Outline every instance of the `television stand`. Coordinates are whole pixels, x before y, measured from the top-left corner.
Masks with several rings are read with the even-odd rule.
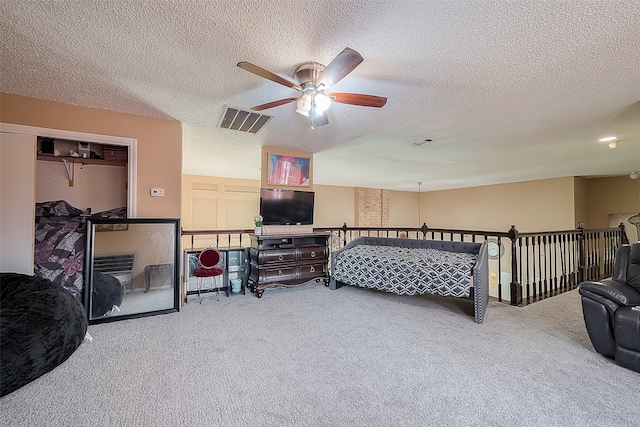
[[[278,286],[287,287],[301,286],[314,280],[318,282],[322,280],[328,285],[328,242],[330,233],[324,231],[323,233],[250,235],[251,245],[249,250],[250,268],[250,273],[248,281],[250,290],[260,299],[265,289]]]

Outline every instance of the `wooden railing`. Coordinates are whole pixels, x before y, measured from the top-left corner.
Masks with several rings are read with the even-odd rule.
[[[240,229],[218,230],[186,230],[182,229],[182,246],[183,250],[192,250],[202,248],[205,244],[212,245],[219,248],[242,247],[246,247],[250,246],[250,239],[249,234],[254,232],[254,229]]]
[[[514,226],[510,231],[511,249],[511,264],[510,301],[512,305],[525,305],[576,288],[579,283],[586,280],[598,280],[611,276],[616,251],[620,245],[627,242],[623,224],[616,228],[584,229],[537,233],[518,233]]]
[[[314,232],[330,232],[329,252],[336,251],[358,237],[365,236],[476,242],[491,240],[498,244],[501,252],[490,258],[490,295],[500,301],[506,301],[513,305],[522,306],[576,288],[579,283],[586,280],[599,280],[612,275],[615,252],[620,245],[627,242],[623,224],[616,228],[584,229],[530,233],[519,233],[514,225],[507,232],[429,228],[425,223],[419,228],[393,227],[348,227],[346,223],[341,227],[324,227],[314,228]],[[254,229],[239,229],[235,230],[182,230],[183,248],[192,249],[201,247],[205,244],[213,244],[219,247],[246,247],[250,245],[249,235]]]

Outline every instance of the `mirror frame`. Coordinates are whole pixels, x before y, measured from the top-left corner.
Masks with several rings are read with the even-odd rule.
[[[84,304],[89,324],[95,324],[150,316],[167,313],[178,312],[180,308],[180,298],[181,244],[181,234],[180,219],[172,218],[120,218],[118,219],[88,219],[87,223],[85,263],[84,292]],[[95,233],[97,228],[106,229],[110,229],[116,232],[120,232],[117,230],[127,230],[129,226],[136,224],[168,224],[172,226],[173,238],[173,272],[172,276],[173,286],[173,302],[172,307],[164,309],[139,312],[135,313],[95,318],[91,318],[91,300],[93,288],[93,275]]]

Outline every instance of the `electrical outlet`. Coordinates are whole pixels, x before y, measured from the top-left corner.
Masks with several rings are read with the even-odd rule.
[[[162,188],[157,187],[151,189],[151,196],[154,197],[164,197],[164,189]]]

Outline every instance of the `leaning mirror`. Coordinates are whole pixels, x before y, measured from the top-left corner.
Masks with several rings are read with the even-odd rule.
[[[165,313],[179,310],[179,252],[180,232],[179,219],[94,219],[87,222],[87,251],[85,263],[85,305],[90,323],[96,323]]]

